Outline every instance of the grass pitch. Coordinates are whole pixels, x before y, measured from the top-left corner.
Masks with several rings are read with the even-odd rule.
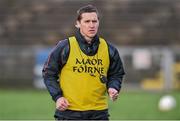
[[[180,118],[180,106],[179,108],[180,102],[180,93],[178,92],[171,92],[170,94],[174,96],[176,99],[177,104],[176,108],[171,111],[167,112],[163,112],[159,111],[158,106],[158,102],[163,93],[137,92],[124,92],[122,91],[119,98],[116,102],[109,101],[109,105],[110,119],[117,120],[132,120],[130,119],[137,120],[170,120],[179,120]],[[55,105],[47,91],[41,90],[42,91],[36,90],[0,90],[0,120],[49,120],[53,120],[53,117]]]

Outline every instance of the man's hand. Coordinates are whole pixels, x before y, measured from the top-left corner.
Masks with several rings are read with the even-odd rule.
[[[118,96],[118,91],[117,90],[113,88],[109,88],[108,90],[108,94],[109,94],[111,100],[113,101],[117,100]]]
[[[61,111],[65,111],[69,106],[70,105],[66,98],[62,97],[61,96],[58,100],[57,98],[56,105],[56,109],[60,110]]]

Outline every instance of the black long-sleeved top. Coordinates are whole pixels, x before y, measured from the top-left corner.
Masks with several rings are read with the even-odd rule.
[[[63,96],[63,92],[60,87],[58,79],[62,77],[59,77],[59,72],[60,74],[61,70],[66,63],[69,55],[70,50],[69,43],[68,39],[65,39],[58,42],[58,43],[53,49],[45,63],[42,71],[44,80],[44,82],[53,100],[56,101],[58,98]],[[124,74],[125,74],[122,62],[118,52],[116,48],[111,45],[111,44],[107,42],[108,43],[108,47],[110,60],[110,64],[107,76],[108,81],[107,84],[107,88],[114,88],[119,91],[120,91],[123,78]],[[75,35],[76,38],[81,49],[85,54],[90,55],[95,55],[98,49],[99,41],[99,37],[96,35],[93,39],[92,43],[90,44],[87,43],[82,35],[81,35],[79,31],[77,31]]]

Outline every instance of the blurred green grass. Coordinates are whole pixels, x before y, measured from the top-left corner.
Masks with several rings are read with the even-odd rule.
[[[0,90],[0,119],[3,120],[36,120],[53,120],[54,108],[54,102],[52,101],[50,96],[47,91],[41,90]],[[164,93],[146,92],[124,92],[122,91],[119,98],[116,102],[109,101],[109,111],[111,116],[110,119],[117,120],[124,119],[129,120],[133,119],[134,120],[141,120],[139,119],[146,120],[160,120],[158,119],[165,120],[176,120],[180,119],[180,107],[179,109],[180,101],[180,96],[179,92],[170,92],[169,94],[173,95],[176,98],[177,104],[176,108],[171,111],[167,112],[162,112],[158,110],[158,102],[160,98]]]

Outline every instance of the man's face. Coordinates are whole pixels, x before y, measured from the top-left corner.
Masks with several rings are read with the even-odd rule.
[[[80,29],[81,34],[87,39],[89,38],[89,39],[94,37],[96,34],[98,30],[99,24],[99,22],[97,14],[94,12],[90,12],[92,13],[83,13],[81,16],[81,20],[79,21],[77,21],[77,25]]]

